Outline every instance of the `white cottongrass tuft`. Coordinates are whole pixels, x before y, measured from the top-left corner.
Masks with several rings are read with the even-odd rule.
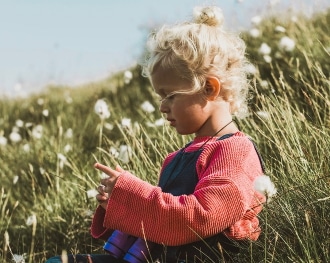
[[[263,57],[265,62],[267,63],[271,63],[272,61],[272,57],[268,55],[264,55]]]
[[[18,174],[17,176],[16,174],[13,178],[13,184],[16,184],[18,182],[19,178]]]
[[[258,69],[252,64],[248,64],[245,68],[245,69],[248,74],[255,75],[258,73]]]
[[[276,59],[280,59],[284,57],[283,56],[282,52],[276,51],[278,52],[275,52],[274,56]]]
[[[60,170],[61,168],[62,170],[64,166],[67,162],[67,160],[66,155],[65,157],[62,153],[58,153],[57,155],[59,163]]]
[[[99,99],[95,104],[94,109],[95,112],[100,118],[102,120],[106,119],[110,117],[110,111],[109,111],[107,103],[103,99]]]
[[[7,145],[7,141],[8,141],[6,137],[2,136],[0,136],[0,146],[6,146]]]
[[[36,139],[41,139],[43,134],[43,126],[39,124],[40,125],[36,125],[32,130],[32,136]]]
[[[163,126],[165,123],[165,119],[164,118],[160,118],[154,121],[156,122],[154,123],[156,127],[157,126]]]
[[[13,261],[16,263],[25,263],[24,255],[13,254],[12,257],[13,257]]]
[[[276,194],[277,190],[274,185],[269,176],[263,175],[257,177],[254,182],[254,189],[258,192],[264,195],[267,199],[268,202],[275,194]]]
[[[259,51],[260,54],[265,55],[269,55],[271,52],[271,47],[266,43],[262,43],[258,51]]]
[[[129,84],[133,77],[133,73],[130,71],[128,70],[124,72],[124,80],[125,84]]]
[[[67,159],[63,154],[59,153],[57,155],[59,160],[66,161]]]
[[[116,158],[119,156],[119,152],[118,151],[115,147],[111,146],[109,150],[109,153]]]
[[[270,87],[269,86],[269,82],[266,80],[261,80],[260,82],[260,86],[264,88]]]
[[[298,17],[294,15],[294,16],[291,17],[291,21],[295,23],[299,22],[298,21]]]
[[[65,153],[67,153],[72,150],[72,146],[70,144],[66,144],[64,147],[64,149],[63,149]]]
[[[24,126],[24,122],[20,119],[18,119],[17,121],[16,119],[15,125],[18,127],[23,127]]]
[[[257,111],[256,114],[261,118],[266,120],[270,119],[270,114],[268,112],[264,111]]]
[[[132,155],[132,149],[127,145],[121,145],[119,149],[119,153],[118,158],[120,160],[124,163],[129,163],[130,158]]]
[[[68,96],[65,97],[65,100],[67,104],[71,104],[73,101],[72,97],[68,95]]]
[[[252,16],[251,23],[254,25],[259,25],[261,23],[262,19],[260,16],[254,16],[253,18]]]
[[[29,128],[33,126],[33,123],[31,122],[26,122],[25,125],[26,128]]]
[[[12,129],[12,131],[9,136],[10,141],[14,143],[17,143],[21,141],[22,139],[21,135],[17,132],[19,131],[18,127],[14,126]]]
[[[278,47],[282,50],[289,52],[293,51],[295,47],[295,41],[292,39],[286,36],[285,36],[281,38],[278,45],[280,46]]]
[[[48,109],[44,109],[42,112],[42,114],[43,116],[48,117],[49,115],[49,110]]]
[[[37,219],[35,214],[33,214],[27,218],[26,223],[27,226],[35,225],[37,223]]]
[[[89,209],[83,211],[83,216],[89,218],[93,216],[94,215],[94,211],[93,211]]]
[[[280,26],[276,26],[275,29],[276,32],[285,33],[286,31],[286,29],[284,27]]]
[[[46,171],[43,167],[39,167],[39,171],[41,175],[44,175]]]
[[[68,138],[72,138],[73,136],[73,132],[72,128],[68,128],[65,133],[65,137]]]
[[[109,174],[108,176],[107,174],[103,172],[99,175],[100,179],[104,179],[109,178]]]
[[[144,111],[148,113],[151,113],[155,111],[155,107],[148,101],[144,101],[141,105],[141,109]]]
[[[16,263],[25,263],[25,258],[26,254],[21,255],[15,254],[13,254],[11,249],[9,239],[9,235],[7,231],[5,231],[4,236],[4,247],[7,248],[8,246],[9,251],[12,256],[12,261]]]
[[[91,189],[87,191],[87,197],[90,198],[95,198],[98,193],[99,192],[95,189]]]
[[[122,127],[126,128],[130,128],[131,126],[131,119],[127,118],[123,118],[121,121],[121,123]]]
[[[71,104],[73,101],[72,97],[71,96],[69,91],[67,91],[64,93],[64,97],[66,98],[64,98],[67,104]]]
[[[43,105],[44,103],[44,99],[42,98],[38,98],[37,101],[38,106],[39,105]]]
[[[148,122],[146,123],[148,127],[156,127],[163,126],[165,124],[165,120],[164,118],[160,118],[156,120],[152,123],[153,122]]]
[[[260,35],[260,30],[256,28],[252,28],[249,32],[250,36],[254,38],[258,38]]]
[[[30,147],[29,143],[25,143],[22,147],[23,151],[27,153],[30,152]]]
[[[105,122],[104,124],[104,128],[108,130],[113,130],[114,126],[112,123]]]

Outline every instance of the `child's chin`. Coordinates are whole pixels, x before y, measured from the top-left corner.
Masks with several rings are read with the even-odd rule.
[[[185,131],[178,129],[175,127],[176,130],[178,134],[183,135],[189,135],[193,133],[191,132]]]

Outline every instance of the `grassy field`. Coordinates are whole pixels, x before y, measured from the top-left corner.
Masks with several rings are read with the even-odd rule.
[[[0,262],[43,262],[48,257],[63,253],[91,253],[102,252],[103,243],[90,237],[89,228],[96,203],[92,193],[99,181],[100,175],[92,166],[96,160],[112,166],[117,163],[155,185],[162,161],[167,152],[177,149],[190,140],[189,136],[180,137],[169,127],[163,123],[151,88],[138,66],[127,70],[133,75],[121,72],[97,83],[87,84],[78,88],[66,87],[49,87],[44,92],[22,99],[1,99],[0,107]],[[271,17],[262,21],[252,30],[241,33],[248,46],[248,56],[255,67],[251,69],[250,115],[239,121],[241,129],[256,141],[265,161],[269,175],[276,186],[278,193],[266,207],[260,218],[263,233],[258,241],[250,244],[241,257],[242,262],[330,262],[330,82],[329,78],[330,68],[330,9],[309,18],[298,15],[285,14],[281,17]],[[102,121],[93,109],[98,99],[106,100],[111,116]],[[148,102],[156,108],[155,112]]]

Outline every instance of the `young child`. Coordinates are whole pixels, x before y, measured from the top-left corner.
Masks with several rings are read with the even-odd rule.
[[[110,177],[101,180],[97,197],[99,204],[92,222],[91,233],[93,237],[108,240],[107,245],[110,252],[112,248],[116,249],[126,243],[130,249],[137,242],[148,247],[144,254],[150,262],[219,262],[233,253],[237,253],[241,242],[257,239],[260,233],[257,215],[260,211],[265,198],[257,194],[253,187],[254,180],[263,173],[262,161],[253,143],[233,122],[233,116],[246,113],[246,96],[248,89],[246,71],[245,44],[238,36],[225,32],[222,28],[223,18],[221,10],[217,6],[198,8],[194,9],[194,21],[163,27],[150,37],[148,44],[148,56],[143,67],[144,74],[149,78],[154,89],[161,99],[160,110],[176,131],[181,135],[194,134],[195,138],[183,148],[170,154],[165,158],[160,174],[158,186],[151,185],[117,166],[114,170],[96,162],[95,167]],[[109,255],[90,255],[87,262],[124,262]],[[144,258],[140,260],[124,252],[119,258],[129,259],[133,262],[143,262]]]

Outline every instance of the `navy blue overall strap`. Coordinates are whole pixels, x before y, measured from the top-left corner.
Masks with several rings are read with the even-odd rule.
[[[184,194],[188,195],[193,193],[196,186],[198,182],[198,177],[196,169],[196,164],[199,157],[203,150],[203,148],[198,149],[192,152],[185,152],[185,149],[193,143],[190,142],[183,148],[178,152],[170,162],[163,170],[161,174],[158,186],[160,186],[163,192],[170,193],[176,196]],[[223,140],[229,138],[234,134],[225,134],[216,140]]]
[[[249,138],[250,140],[253,144],[255,150],[258,156],[261,166],[263,173],[266,173],[266,168],[264,162],[260,153],[255,143],[252,139]]]
[[[195,167],[198,159],[202,150],[198,150],[193,152],[185,152],[181,150],[176,155],[173,159],[163,170],[158,184],[162,189],[163,192],[170,193],[176,196],[184,194],[192,194],[198,182],[198,178]]]

